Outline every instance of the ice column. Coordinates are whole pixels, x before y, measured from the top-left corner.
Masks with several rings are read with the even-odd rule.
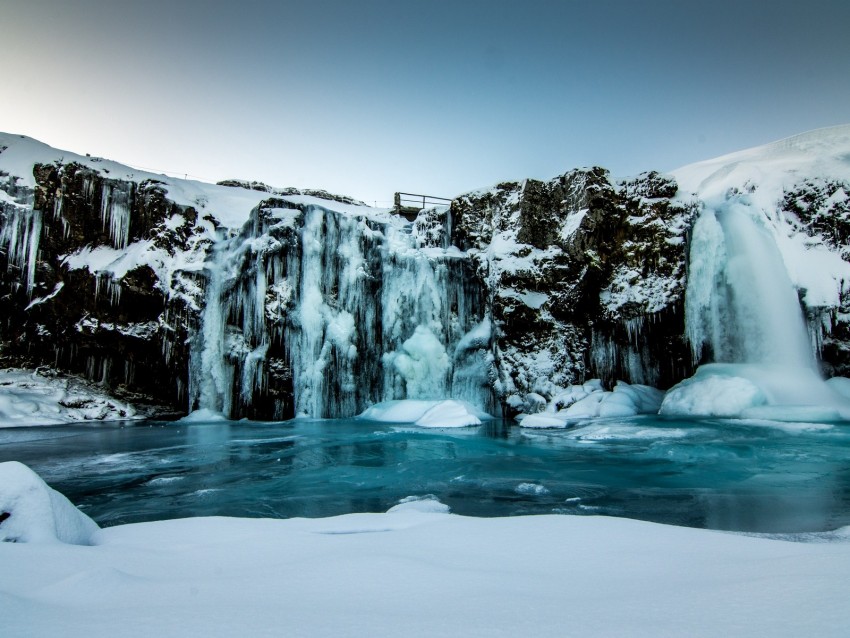
[[[42,230],[42,212],[36,209],[16,207],[0,233],[0,244],[6,249],[9,268],[15,267],[21,270],[24,275],[27,296],[32,297],[34,285],[39,244]]]

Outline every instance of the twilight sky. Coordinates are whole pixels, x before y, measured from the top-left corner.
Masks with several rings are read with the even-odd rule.
[[[517,1],[249,0],[145,0],[1,0],[0,5],[0,55],[4,70],[0,86],[0,130],[30,135],[59,148],[106,157],[137,166],[214,181],[229,177],[255,179],[279,186],[317,187],[385,205],[396,189],[450,197],[506,179],[550,178],[576,166],[603,165],[619,177],[651,169],[665,170],[823,126],[850,123],[850,3],[845,0],[770,1],[610,0]]]

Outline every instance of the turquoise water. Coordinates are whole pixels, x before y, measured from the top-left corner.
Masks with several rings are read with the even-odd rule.
[[[766,422],[640,417],[591,421],[566,430],[531,431],[495,421],[476,428],[437,430],[353,420],[293,421],[278,423],[227,422],[190,424],[154,422],[0,429],[0,461],[17,460],[27,464],[103,526],[188,516],[315,517],[357,512],[383,512],[407,496],[433,494],[458,514],[481,516],[539,514],[610,515],[712,529],[787,533],[825,531],[850,524],[850,424],[779,424]]]

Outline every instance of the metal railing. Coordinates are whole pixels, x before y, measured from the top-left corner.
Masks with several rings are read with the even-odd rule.
[[[396,192],[394,196],[394,212],[408,218],[413,217],[423,209],[434,206],[450,206],[452,199],[419,194]]]

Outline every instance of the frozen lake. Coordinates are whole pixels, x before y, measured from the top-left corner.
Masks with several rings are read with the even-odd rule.
[[[640,417],[591,421],[566,430],[528,430],[496,421],[476,428],[437,430],[355,420],[300,420],[278,423],[227,422],[209,423],[150,422],[0,429],[0,461],[18,460],[29,466],[103,526],[190,516],[315,517],[357,512],[383,512],[405,497],[432,494],[458,514],[477,516],[503,516],[552,513],[619,516],[679,525],[741,531],[789,533],[832,530],[850,524],[850,423],[808,424],[723,420]]]

